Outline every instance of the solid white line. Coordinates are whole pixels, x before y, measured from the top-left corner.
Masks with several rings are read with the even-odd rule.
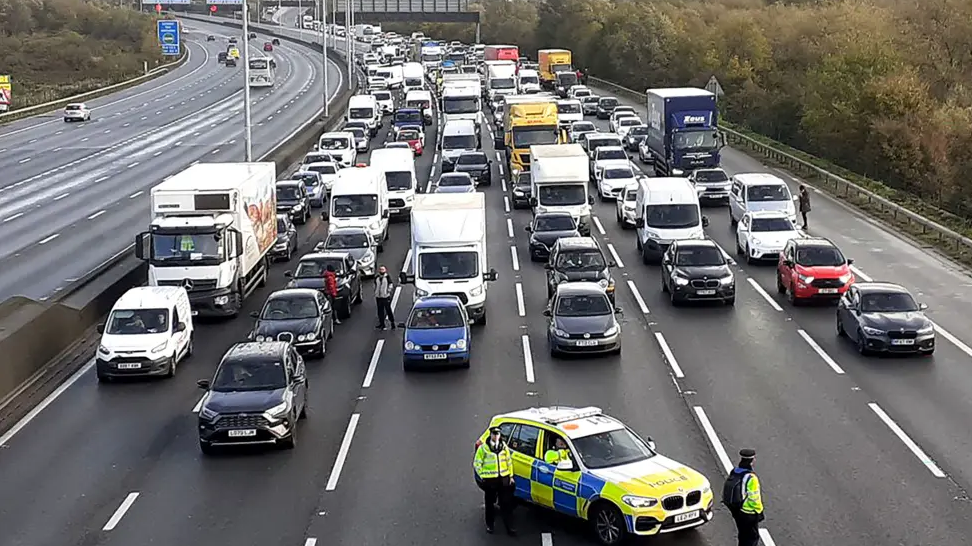
[[[504,196],[504,205],[505,213],[510,213],[510,207],[509,198],[506,196]]]
[[[542,533],[541,535],[541,539],[542,545],[540,546],[553,546],[553,541],[551,533]]]
[[[695,405],[694,410],[712,447],[716,452],[718,461],[721,465],[726,473],[731,471],[733,467],[731,460],[728,455],[708,417],[703,408]]]
[[[28,158],[23,159],[18,162],[21,164],[31,161],[32,158],[28,157]]]
[[[107,176],[103,176],[95,180],[95,183],[99,183],[109,179],[111,177]]]
[[[125,514],[131,507],[140,494],[137,492],[130,492],[108,521],[103,528],[103,531],[111,531],[118,525]]]
[[[509,238],[514,238],[514,230],[512,220],[509,218],[507,218],[507,225]]]
[[[851,264],[850,268],[853,273],[858,277],[860,277],[863,281],[868,282],[873,282],[873,278],[866,274],[862,270],[855,266]]]
[[[602,236],[606,234],[606,232],[598,217],[594,216],[592,218],[595,225],[598,230],[598,231]]]
[[[684,378],[685,376],[676,359],[663,334],[657,331],[654,335],[667,361],[677,378]]]
[[[501,179],[501,187],[503,192],[505,193],[508,191],[505,179]]]
[[[70,193],[64,193],[54,198],[53,201],[57,201],[62,199],[70,195]]]
[[[305,541],[304,546],[316,546],[317,542],[317,538],[307,538]]]
[[[823,349],[804,329],[798,329],[798,333],[811,348],[838,374],[844,374],[845,372]]]
[[[524,334],[522,337],[522,344],[524,363],[525,364],[526,378],[528,383],[535,383],[535,378],[532,354],[530,347],[530,340],[528,335]]]
[[[947,339],[963,352],[972,358],[972,349],[966,344],[936,323],[932,322],[932,324],[938,333]]]
[[[878,404],[873,402],[868,405],[877,415],[892,431],[932,473],[936,478],[943,478],[947,476],[931,459],[885,412]]]
[[[206,396],[205,394],[200,397],[200,398],[194,406],[192,410],[192,413],[199,413],[200,410],[205,400]]]
[[[326,491],[333,491],[336,489],[341,472],[345,463],[360,416],[358,413],[352,415],[337,456],[326,486]]]
[[[136,198],[144,193],[143,191],[139,191],[130,195],[129,198],[130,199]]]
[[[64,382],[32,409],[12,427],[0,437],[0,447],[7,445],[9,441],[32,421],[45,409],[49,406],[60,396],[72,386],[83,376],[95,366],[95,359],[91,360]]]
[[[518,259],[518,255],[517,250],[515,246],[511,246],[511,253],[513,270],[518,272],[520,268]]]
[[[37,244],[42,245],[47,243],[59,237],[59,234],[55,234],[51,235],[44,239],[38,242]]]
[[[635,284],[633,280],[627,280],[627,283],[635,298],[643,314],[650,314],[650,311],[640,292]]]
[[[397,306],[400,297],[401,289],[400,285],[396,287],[390,304],[393,311]]]
[[[379,362],[382,350],[385,340],[382,339],[377,341],[373,354],[370,361],[362,387],[364,388],[368,388],[372,385],[378,362]]]
[[[405,258],[401,268],[401,271],[406,271],[409,265],[410,260],[412,255],[412,250],[413,249],[409,248],[405,256]]]
[[[520,318],[526,315],[525,309],[523,292],[521,283],[517,282],[515,285],[515,289],[517,301],[517,307]]]
[[[88,220],[92,220],[102,215],[106,212],[105,210],[101,210],[87,217]]]
[[[12,215],[8,217],[3,220],[4,223],[9,222],[16,219],[21,217],[24,216],[24,212],[19,212],[19,213]]]
[[[613,244],[608,242],[607,246],[610,252],[616,263],[618,268],[624,268],[624,263],[619,256]]]
[[[759,530],[759,535],[761,539],[764,546],[776,546],[775,542],[772,538],[768,529],[760,527]]]
[[[777,311],[782,312],[783,310],[781,306],[761,287],[757,281],[752,278],[747,278],[747,280],[752,287],[768,302],[771,307]]]

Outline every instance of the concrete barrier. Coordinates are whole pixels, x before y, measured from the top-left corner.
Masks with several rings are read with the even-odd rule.
[[[5,431],[69,376],[91,359],[94,347],[90,342],[92,328],[107,314],[118,297],[130,288],[145,284],[147,265],[134,257],[131,246],[107,260],[100,266],[74,283],[53,300],[42,302],[23,297],[14,297],[0,303],[0,374],[0,432]],[[356,91],[358,79],[343,74],[353,86],[340,92],[330,102],[331,115],[326,119],[313,118],[295,131],[290,138],[256,160],[276,162],[278,175],[282,175],[314,145],[322,132],[333,129],[341,123],[350,97]],[[240,24],[229,21],[209,21],[221,25],[239,28]],[[293,36],[265,31],[263,32],[293,41]],[[337,52],[329,52],[334,60],[344,61]],[[306,40],[305,44],[320,50],[320,45]]]

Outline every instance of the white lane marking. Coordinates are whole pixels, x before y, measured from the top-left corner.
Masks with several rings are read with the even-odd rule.
[[[511,246],[512,267],[514,271],[519,271],[520,268],[518,259],[518,255],[516,246]]]
[[[799,328],[798,333],[811,348],[838,374],[843,375],[845,372],[824,350],[805,330]]]
[[[153,153],[153,157],[157,157],[163,153],[163,150],[160,150]]]
[[[18,162],[21,164],[31,161],[32,158],[28,157],[21,160]]]
[[[55,234],[49,236],[42,240],[37,243],[38,245],[42,245],[47,243],[59,237],[59,233],[55,233]]]
[[[140,164],[141,163],[137,161],[128,165],[127,168],[132,168]]]
[[[503,165],[501,164],[498,165],[499,174],[502,176],[504,176],[505,175]]]
[[[194,406],[192,410],[192,413],[198,414],[206,398],[205,394],[200,397],[200,398]]]
[[[95,366],[95,360],[92,358],[82,367],[31,410],[5,433],[0,438],[0,447],[5,446],[23,429],[82,377]]]
[[[104,176],[100,177],[93,182],[98,183],[99,183],[109,179],[111,177],[107,176]]]
[[[782,307],[762,288],[757,281],[752,278],[747,278],[747,280],[752,287],[767,301],[772,308],[779,312],[783,311]]]
[[[85,137],[81,139],[81,143],[82,142],[88,141],[90,137]]]
[[[401,271],[407,271],[412,254],[412,250],[410,247],[407,252],[403,263],[401,269]]]
[[[504,196],[504,205],[505,213],[510,213],[510,205],[509,200],[507,196]]]
[[[602,236],[606,235],[606,232],[598,217],[594,216],[592,218],[595,225],[598,231]]]
[[[106,210],[101,210],[87,217],[88,220],[92,220],[104,214],[105,214]]]
[[[535,383],[535,378],[534,367],[531,349],[530,348],[530,340],[528,335],[524,334],[522,337],[522,345],[524,362],[526,375],[526,379],[528,383]]]
[[[931,472],[936,478],[943,478],[947,476],[931,459],[898,425],[894,420],[892,420],[878,404],[873,402],[868,405],[877,415],[891,430],[912,452]]]
[[[650,314],[650,311],[648,307],[636,285],[633,280],[627,280],[627,283],[635,298],[643,314]]]
[[[514,230],[512,220],[513,219],[507,218],[507,225],[509,238],[514,238]]]
[[[873,278],[866,274],[862,270],[855,266],[851,264],[850,268],[853,273],[858,277],[859,277],[866,282],[873,282]]]
[[[20,212],[3,219],[3,223],[9,222],[21,217],[24,216],[24,212]]]
[[[495,154],[498,162],[501,163],[503,162],[502,156],[500,152],[496,150]]]
[[[694,410],[711,445],[716,453],[718,461],[723,468],[725,473],[729,472],[733,469],[733,465],[713,426],[710,421],[703,408],[695,405]]]
[[[57,147],[52,150],[53,152],[57,152],[63,149],[62,147]]]
[[[121,520],[134,503],[139,496],[139,492],[131,492],[126,497],[110,518],[103,528],[103,531],[112,531],[119,524]]]
[[[763,544],[763,546],[776,546],[775,542],[771,536],[769,530],[765,528],[760,527],[758,531]]]
[[[376,345],[371,358],[362,386],[362,388],[370,388],[372,384],[376,370],[385,341],[382,339],[377,341]]]
[[[616,263],[618,268],[625,268],[624,263],[621,259],[612,243],[608,243],[607,246],[610,252]]]
[[[395,310],[400,297],[401,291],[401,285],[397,286],[396,287],[390,304],[393,311]]]
[[[508,191],[505,179],[501,179],[501,187],[503,192],[505,193]]]
[[[316,546],[317,542],[317,538],[307,538],[305,541],[304,546]]]
[[[360,416],[357,412],[351,416],[349,424],[339,449],[338,455],[333,467],[326,486],[326,491],[333,491],[336,489],[341,472],[346,461],[351,444]]]
[[[130,199],[136,198],[144,193],[143,191],[139,191],[130,195],[129,198]]]
[[[520,318],[526,316],[522,286],[520,282],[515,283],[515,289],[517,301],[517,307]]]
[[[211,155],[215,155],[219,153],[220,149],[217,148],[211,152]]]
[[[551,533],[542,533],[541,536],[541,546],[553,546],[553,541]]]
[[[684,378],[685,376],[676,359],[663,334],[657,331],[654,335],[664,355],[666,360],[677,378]]]
[[[55,197],[53,200],[54,201],[58,201],[70,195],[69,191],[68,193],[64,193]]]

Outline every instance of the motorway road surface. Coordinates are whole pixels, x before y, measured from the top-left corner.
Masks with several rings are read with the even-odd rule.
[[[194,162],[243,161],[243,67],[227,68],[216,62],[217,53],[226,49],[228,36],[241,34],[222,26],[187,20],[186,42],[191,57],[182,67],[150,82],[88,103],[94,109],[91,122],[66,124],[58,112],[30,118],[0,128],[0,237],[0,301],[15,294],[44,299],[132,243],[150,221],[148,189]],[[323,102],[322,55],[305,46],[284,40],[272,54],[278,63],[275,87],[251,89],[254,158],[268,151],[317,113]],[[332,61],[329,65],[329,96],[333,97],[343,83],[340,69]],[[260,36],[251,43],[259,54],[269,37]],[[206,42],[207,35],[215,35],[216,42]]]
[[[507,210],[507,174],[499,161],[494,164],[494,185],[486,189],[489,263],[501,276],[488,290],[489,325],[475,331],[472,369],[434,373],[402,373],[400,357],[401,332],[375,332],[371,297],[340,328],[325,360],[309,362],[309,419],[303,423],[296,451],[246,453],[203,459],[198,450],[193,411],[201,395],[193,382],[210,376],[224,350],[247,335],[250,319],[199,325],[196,352],[172,380],[100,386],[88,366],[44,404],[46,409],[0,438],[0,520],[5,546],[215,544],[400,546],[438,544],[591,545],[583,526],[537,509],[518,508],[519,538],[490,537],[482,529],[482,498],[471,477],[472,445],[492,414],[538,404],[598,405],[656,441],[661,452],[706,473],[718,491],[725,468],[741,447],[756,447],[767,512],[764,545],[963,545],[972,534],[968,496],[972,378],[965,348],[943,337],[933,359],[863,359],[835,338],[832,308],[791,308],[773,293],[773,268],[738,265],[736,307],[671,308],[661,293],[658,267],[642,265],[631,233],[615,225],[613,204],[597,204],[594,234],[617,260],[618,303],[625,311],[622,357],[553,361],[546,352],[544,329],[544,269],[528,260],[526,233],[530,212]],[[867,271],[911,285],[940,264],[914,250],[923,273],[901,266],[909,256],[888,246],[884,269],[868,261],[875,242],[857,243],[846,238],[870,236],[905,244],[818,195],[813,220]],[[720,506],[714,521],[700,530],[661,537],[650,544],[722,546],[735,540],[731,520]],[[396,273],[405,261],[409,237],[408,224],[395,224],[380,260]],[[728,220],[723,208],[709,209],[709,235],[731,251]],[[934,317],[955,336],[970,339],[946,309],[958,312],[960,302],[934,301]],[[283,286],[285,265],[277,265],[267,286],[248,301],[245,311],[258,310],[268,292]],[[732,172],[764,169],[757,161],[729,150],[724,164]],[[423,182],[436,177],[438,167],[433,147],[416,163]],[[317,219],[300,230],[304,250],[327,232]],[[393,302],[401,318],[408,312],[411,288],[399,289]],[[920,286],[930,296],[944,286]]]

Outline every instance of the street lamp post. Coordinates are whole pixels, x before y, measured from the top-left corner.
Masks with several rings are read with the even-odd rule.
[[[329,117],[328,84],[328,68],[327,45],[327,0],[321,0],[321,11],[322,16],[321,27],[322,32],[321,37],[322,48],[323,78],[323,114],[325,118]]]
[[[243,94],[244,102],[244,131],[245,153],[245,162],[252,162],[252,138],[251,115],[250,93],[249,82],[250,73],[249,62],[249,39],[248,0],[243,0],[242,5],[242,18],[243,44],[244,84]]]

